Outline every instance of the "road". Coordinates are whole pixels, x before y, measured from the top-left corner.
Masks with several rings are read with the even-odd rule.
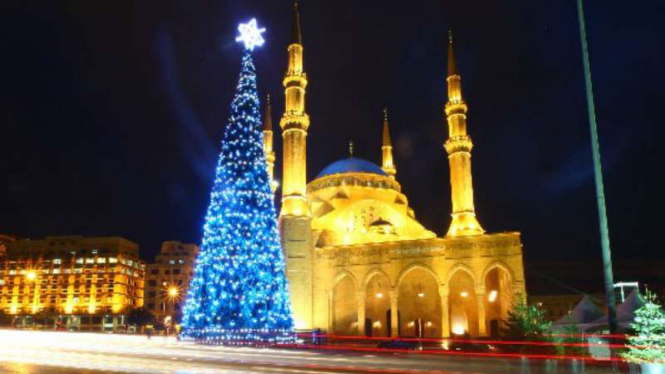
[[[409,354],[371,354],[278,349],[240,348],[200,346],[187,342],[179,342],[172,338],[154,337],[149,340],[144,336],[82,333],[0,330],[0,374],[97,374],[101,373],[180,374],[263,373],[365,373],[456,374],[460,373],[487,374],[507,374],[572,373],[571,361],[543,360],[524,360],[512,358],[488,358]],[[613,373],[610,366],[586,364],[586,373]]]

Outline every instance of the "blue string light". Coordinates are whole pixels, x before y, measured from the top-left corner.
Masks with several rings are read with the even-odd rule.
[[[283,254],[280,243],[274,204],[263,147],[259,103],[256,85],[256,74],[250,49],[246,49],[242,58],[242,67],[236,93],[231,105],[231,114],[223,138],[208,210],[205,219],[203,239],[188,293],[183,315],[183,338],[206,344],[238,345],[271,343],[291,343],[295,341],[294,329]]]

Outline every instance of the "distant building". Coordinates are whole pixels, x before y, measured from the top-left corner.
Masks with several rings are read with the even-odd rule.
[[[9,242],[6,255],[0,262],[0,309],[14,316],[14,325],[44,324],[48,328],[50,324],[59,329],[91,331],[115,331],[125,324],[125,314],[131,308],[142,307],[145,265],[138,257],[138,244],[123,238],[115,237],[52,236],[37,240],[23,239]]]
[[[160,253],[153,264],[148,264],[146,278],[146,291],[145,306],[156,316],[158,321],[164,322],[165,318],[170,317],[179,322],[181,315],[181,308],[184,303],[190,280],[193,274],[195,260],[199,250],[198,246],[194,244],[186,244],[175,241],[167,241],[162,244]]]
[[[585,295],[581,294],[569,294],[547,295],[535,295],[529,294],[528,298],[530,305],[537,305],[545,311],[547,320],[552,321],[556,321],[570,313],[579,303]],[[606,311],[605,294],[594,294],[592,295],[588,295],[591,299],[601,310]]]

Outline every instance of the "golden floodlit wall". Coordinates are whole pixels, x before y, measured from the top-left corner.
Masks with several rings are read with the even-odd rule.
[[[306,138],[310,122],[305,110],[305,89],[307,81],[303,65],[303,47],[299,16],[296,5],[293,37],[288,49],[288,66],[284,81],[286,104],[281,122],[283,145],[282,207],[280,214],[280,229],[296,329],[320,329],[336,334],[382,336],[447,337],[454,335],[495,336],[500,334],[502,322],[515,302],[526,297],[522,256],[522,243],[518,232],[486,234],[477,219],[474,203],[471,162],[472,141],[467,132],[466,114],[468,109],[462,97],[461,77],[457,69],[451,37],[448,48],[448,102],[444,105],[449,134],[444,146],[449,158],[452,209],[450,229],[445,237],[438,237],[418,222],[397,179],[386,109],[383,116],[381,166],[353,156],[330,164],[313,181],[306,182]],[[265,152],[273,150],[270,143]]]
[[[138,258],[138,245],[128,240],[117,237],[53,236],[38,240],[17,240],[9,244],[9,248],[0,268],[0,308],[6,313],[18,316],[35,315],[41,313],[66,316],[81,315],[119,315],[134,307],[142,307],[143,300],[145,264]]]

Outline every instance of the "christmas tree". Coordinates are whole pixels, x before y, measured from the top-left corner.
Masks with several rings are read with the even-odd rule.
[[[280,243],[274,204],[263,146],[255,67],[252,60],[253,47],[262,44],[261,30],[256,29],[256,20],[239,27],[242,36],[237,39],[245,42],[246,49],[242,58],[241,73],[232,104],[230,117],[224,133],[209,205],[205,219],[203,238],[184,308],[183,325],[183,337],[207,344],[247,344],[293,342],[294,332],[283,254]]]
[[[634,322],[630,325],[635,331],[635,335],[628,337],[628,351],[623,356],[629,361],[640,363],[665,363],[665,314],[660,306],[657,302],[655,295],[647,293],[645,304],[635,312]]]

